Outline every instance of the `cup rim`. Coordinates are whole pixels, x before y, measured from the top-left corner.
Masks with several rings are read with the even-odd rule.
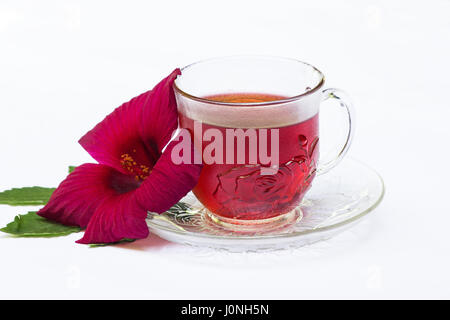
[[[324,74],[319,69],[312,65],[303,61],[297,59],[284,57],[265,55],[233,55],[229,56],[215,57],[197,61],[185,66],[181,68],[181,73],[174,82],[173,85],[174,90],[180,94],[190,99],[205,103],[231,107],[250,107],[261,106],[259,107],[269,106],[291,102],[314,93],[323,86],[325,79]],[[196,96],[188,93],[184,91],[177,86],[176,81],[182,75],[182,71],[198,64],[216,60],[233,59],[236,58],[260,58],[279,59],[299,63],[308,66],[320,74],[320,80],[312,89],[297,95],[283,99],[273,100],[274,101],[244,103],[228,102],[218,101]]]

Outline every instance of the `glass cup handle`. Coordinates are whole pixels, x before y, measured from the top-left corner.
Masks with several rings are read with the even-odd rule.
[[[343,146],[339,150],[335,158],[324,163],[322,163],[319,159],[319,163],[317,169],[317,174],[320,175],[325,173],[329,171],[339,163],[347,152],[350,146],[353,137],[354,131],[354,109],[351,100],[345,92],[339,89],[333,88],[329,88],[322,91],[322,102],[323,102],[329,99],[336,99],[339,103],[340,107],[345,108],[348,116],[348,131],[346,140]]]

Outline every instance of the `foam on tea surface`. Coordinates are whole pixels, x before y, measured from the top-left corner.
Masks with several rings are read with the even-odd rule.
[[[232,93],[205,95],[201,99],[197,100],[177,96],[178,111],[185,117],[204,123],[223,127],[236,128],[272,128],[283,127],[305,121],[315,116],[319,110],[319,106],[322,96],[320,91],[317,91],[301,97],[301,99],[282,97],[284,96],[262,93]]]
[[[219,102],[232,103],[255,103],[275,101],[282,100],[286,99],[287,97],[276,95],[269,94],[251,93],[236,93],[234,94],[220,94],[208,96],[204,97],[205,99]]]

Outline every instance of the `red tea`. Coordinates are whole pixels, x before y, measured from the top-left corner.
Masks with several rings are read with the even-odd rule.
[[[273,150],[268,146],[269,152],[279,152],[279,167],[275,174],[261,174],[261,168],[267,165],[261,163],[259,157],[256,164],[249,162],[249,140],[245,146],[245,163],[204,164],[198,184],[193,191],[196,196],[211,212],[223,217],[250,220],[255,220],[271,218],[288,212],[294,209],[299,203],[308,189],[315,174],[318,157],[318,114],[297,123],[284,126],[269,127],[267,142],[271,137],[270,129],[278,129],[279,143],[279,150]],[[238,94],[224,94],[204,97],[209,100],[233,103],[265,102],[279,100],[285,97],[265,94],[240,93]],[[186,128],[193,134],[194,130],[194,121],[181,113],[180,120],[181,127]],[[209,129],[218,129],[225,136],[227,127],[214,125],[202,122],[201,126],[203,133]],[[230,146],[224,143],[223,148],[224,155],[231,152],[236,156],[236,144]],[[202,140],[202,154],[210,142]],[[262,128],[256,128],[258,144],[260,137],[259,132]],[[239,108],[242,106],[230,106],[230,108]],[[271,119],[267,119],[267,123],[271,124]],[[276,112],[273,117],[277,116]]]

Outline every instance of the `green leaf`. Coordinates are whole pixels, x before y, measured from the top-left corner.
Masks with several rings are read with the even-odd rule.
[[[121,240],[116,242],[110,243],[104,243],[94,244],[90,244],[89,247],[93,248],[98,247],[102,247],[112,245],[128,242],[133,242],[137,239],[129,239],[125,238]]]
[[[68,168],[68,172],[69,174],[73,172],[76,168],[76,166],[69,166]]]
[[[187,211],[191,209],[191,208],[187,203],[183,202],[180,201],[171,207],[166,213],[174,215],[182,213],[186,213]]]
[[[0,193],[0,204],[5,204],[13,206],[40,205],[43,205],[47,203],[49,199],[55,188],[47,188],[35,186],[33,187],[15,188],[1,192]]]
[[[72,226],[67,226],[47,219],[37,215],[36,212],[29,212],[24,215],[17,215],[14,219],[14,221],[10,223],[4,228],[0,229],[0,231],[21,237],[54,237],[66,235],[72,233],[81,231],[81,228]]]

